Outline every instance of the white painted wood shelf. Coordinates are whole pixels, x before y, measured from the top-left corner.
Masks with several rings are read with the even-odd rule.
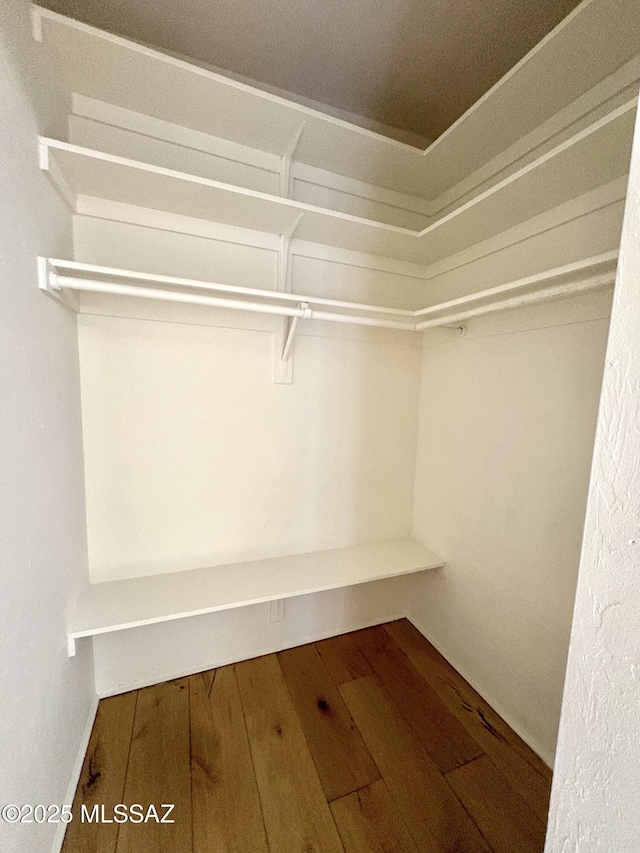
[[[567,139],[527,165],[419,231],[364,218],[233,185],[45,137],[40,138],[40,167],[47,173],[63,199],[76,213],[81,209],[81,197],[96,197],[278,235],[294,232],[298,239],[426,265],[446,257],[627,173],[637,98],[632,99]]]
[[[106,582],[88,586],[80,597],[75,612],[68,625],[68,648],[70,657],[75,655],[75,643],[79,638],[92,636],[229,609],[330,590],[443,567],[446,562],[411,538],[407,538],[364,545],[158,575]]]
[[[48,10],[33,6],[33,35],[44,46],[54,72],[66,87],[69,97],[75,93],[212,136],[285,158],[295,144],[297,161],[338,174],[426,199],[434,199],[515,144],[638,54],[640,19],[636,12],[636,0],[616,0],[615,4],[582,3],[436,141],[422,150],[270,93],[212,70],[73,20]]]

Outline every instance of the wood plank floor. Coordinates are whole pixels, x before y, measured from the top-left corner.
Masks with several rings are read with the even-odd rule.
[[[407,620],[402,620],[101,700],[73,806],[74,820],[68,827],[62,853],[362,853],[542,853],[552,772]],[[113,819],[116,804],[142,806],[128,812],[141,822],[86,822],[87,813]],[[166,811],[165,803],[174,805],[166,823],[157,823]]]

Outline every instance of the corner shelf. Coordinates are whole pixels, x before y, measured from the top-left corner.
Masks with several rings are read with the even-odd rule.
[[[102,583],[90,585],[81,596],[68,627],[68,652],[74,656],[76,639],[214,612],[350,586],[443,567],[446,562],[410,538],[268,559]]]
[[[299,239],[422,264],[430,263],[455,253],[620,176],[627,172],[637,99],[632,99],[469,201],[419,231],[412,230],[201,177],[48,138],[40,137],[40,164],[69,206],[76,211],[79,196],[91,196],[280,235],[287,233]]]
[[[55,65],[51,72],[59,75],[69,94],[76,93],[285,158],[297,139],[296,161],[345,176],[430,200],[437,197],[522,138],[637,55],[640,25],[633,0],[620,0],[613,9],[605,3],[582,3],[431,145],[422,150],[262,90],[220,73],[90,26],[38,6],[32,6],[34,38],[43,43]]]

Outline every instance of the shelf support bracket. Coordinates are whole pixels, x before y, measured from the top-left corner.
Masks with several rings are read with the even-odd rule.
[[[292,384],[293,371],[291,347],[298,317],[283,318],[279,329],[274,335],[273,382],[277,384]],[[290,245],[294,235],[304,215],[300,214],[280,236],[277,260],[276,291],[291,293],[291,254]]]
[[[298,320],[298,316],[285,319],[285,326],[284,344],[281,355],[281,360],[286,362],[289,358]]]
[[[73,635],[69,634],[67,636],[67,645],[68,657],[75,657],[76,653],[76,639]]]
[[[298,216],[280,236],[279,241],[277,264],[277,273],[276,290],[282,292],[291,292],[291,257],[290,244],[298,227],[304,216],[304,212]]]
[[[280,159],[279,185],[278,194],[285,198],[289,198],[291,191],[291,169],[295,155],[298,146],[306,123],[302,122],[296,134]]]
[[[297,324],[300,316],[284,317],[278,332],[274,336],[274,367],[273,380],[275,384],[292,384],[293,378],[293,345]],[[307,302],[300,302],[297,307],[304,312],[302,316],[307,319],[312,318],[312,312]]]

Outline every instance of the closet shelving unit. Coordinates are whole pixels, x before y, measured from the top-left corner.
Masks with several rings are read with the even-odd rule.
[[[139,117],[137,128],[162,126],[167,144],[186,137],[202,152],[220,152],[277,173],[278,191],[271,193],[129,156],[47,137],[39,140],[40,166],[71,210],[77,213],[85,196],[274,235],[281,240],[281,287],[274,290],[260,282],[248,287],[51,258],[39,258],[39,288],[80,312],[79,293],[94,293],[277,315],[286,319],[280,359],[290,359],[297,322],[311,320],[374,326],[418,333],[435,326],[457,327],[471,317],[604,288],[614,283],[617,252],[613,251],[415,310],[287,292],[289,242],[293,239],[414,263],[424,268],[626,174],[637,100],[629,95],[640,76],[634,32],[611,53],[604,48],[610,20],[595,3],[571,15],[434,143],[423,151],[263,91],[205,68],[33,6],[33,35],[48,52],[73,104],[79,96],[110,115]],[[70,655],[78,638],[438,568],[446,562],[410,539],[87,585],[67,628]],[[358,192],[370,200],[382,196],[411,213],[421,227],[411,228],[325,206],[295,199],[294,175],[308,175],[337,193]],[[582,66],[574,76],[563,73],[569,55]]]
[[[224,183],[210,179],[47,138],[40,138],[40,164],[71,208],[76,210],[78,195],[92,196],[221,223],[279,235],[287,232],[291,237],[341,248],[424,264],[434,262],[490,237],[509,227],[623,175],[628,166],[626,142],[631,136],[637,99],[632,99],[524,167],[418,231]]]
[[[69,93],[82,95],[216,138],[229,141],[282,158],[284,168],[291,160],[333,173],[432,201],[434,213],[442,206],[438,198],[466,178],[489,165],[498,170],[499,156],[519,142],[518,156],[525,156],[530,133],[569,106],[568,125],[587,115],[593,110],[593,102],[577,107],[585,90],[617,72],[623,64],[638,58],[637,40],[633,26],[622,33],[605,10],[595,4],[570,15],[528,54],[434,143],[422,150],[285,99],[224,75],[140,44],[97,29],[34,5],[33,10],[33,36],[49,50]],[[627,83],[636,84],[638,71],[635,61]],[[567,56],[571,57],[573,74],[566,74]],[[613,27],[615,38],[607,38]]]

